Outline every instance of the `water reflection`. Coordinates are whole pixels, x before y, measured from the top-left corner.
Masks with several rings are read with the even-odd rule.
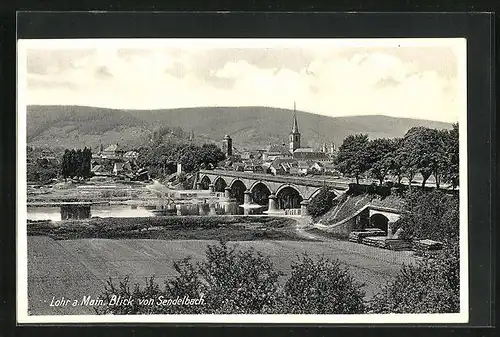
[[[191,204],[187,203],[181,204],[171,204],[152,206],[122,205],[67,205],[61,206],[27,207],[27,216],[28,220],[47,220],[58,221],[70,219],[85,219],[93,217],[143,217],[173,215],[181,216],[190,215],[198,215],[202,216],[215,215],[231,215],[258,214],[262,213],[263,208],[247,208],[241,207],[237,202],[225,201],[227,202],[205,203]]]

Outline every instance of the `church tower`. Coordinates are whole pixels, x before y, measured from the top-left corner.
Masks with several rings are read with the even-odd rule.
[[[296,106],[294,101],[294,110],[293,123],[292,130],[289,135],[289,148],[291,153],[293,153],[296,149],[300,148],[300,139],[301,137],[299,132],[297,119],[296,114]]]

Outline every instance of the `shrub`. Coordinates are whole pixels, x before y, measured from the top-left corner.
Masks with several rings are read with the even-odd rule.
[[[403,213],[396,226],[403,229],[403,234],[405,239],[430,239],[438,241],[451,242],[457,241],[459,237],[459,204],[458,197],[438,190],[428,192],[418,190],[407,193],[407,198],[406,207],[407,212]]]
[[[261,312],[264,306],[273,306],[275,301],[278,288],[278,279],[283,273],[275,271],[269,257],[265,256],[253,249],[243,250],[237,250],[235,246],[229,248],[226,243],[222,242],[216,246],[208,246],[206,253],[207,260],[198,266],[198,274],[203,281],[203,285],[198,292],[206,294],[207,309],[209,313],[224,314],[255,314]],[[180,284],[178,288],[183,289],[184,285]]]
[[[262,312],[265,306],[274,306],[277,297],[278,287],[278,278],[283,273],[275,271],[271,260],[253,249],[239,250],[234,246],[230,247],[222,241],[219,245],[209,245],[206,252],[206,261],[195,264],[189,258],[173,263],[178,275],[171,280],[166,281],[165,289],[163,291],[151,278],[147,283],[145,288],[141,289],[137,284],[132,292],[127,279],[121,282],[117,288],[110,280],[101,298],[109,299],[114,294],[135,298],[148,297],[157,298],[161,295],[171,299],[187,297],[197,300],[202,294],[204,304],[196,306],[175,305],[167,306],[134,306],[130,307],[110,306],[104,307],[100,314],[106,313],[121,314],[167,313],[178,314],[182,313],[201,314],[254,314]]]
[[[100,197],[104,199],[116,197],[125,197],[129,196],[129,195],[128,191],[122,190],[104,190],[100,191]]]
[[[433,258],[427,257],[415,266],[404,266],[400,272],[393,281],[389,282],[372,300],[369,305],[370,312],[377,313],[454,313],[459,312],[460,297],[459,290],[459,253],[458,244],[453,244],[445,249],[438,255]]]
[[[142,288],[136,283],[132,288],[132,290],[128,275],[116,286],[111,278],[106,283],[103,294],[99,298],[103,299],[105,303],[109,303],[113,295],[114,296],[124,299],[132,298],[132,305],[118,305],[94,307],[97,314],[115,314],[119,315],[142,314],[153,314],[157,313],[157,306],[144,304],[146,303],[140,300],[155,299],[164,293],[156,282],[154,276],[146,279],[144,288]]]
[[[290,276],[286,282],[284,288],[279,304],[274,310],[275,313],[304,314],[356,314],[363,313],[365,310],[363,299],[364,295],[362,288],[364,285],[355,281],[347,268],[343,268],[338,261],[334,261],[321,257],[315,260],[305,254],[292,264],[292,271]]]
[[[311,216],[316,217],[320,216],[328,212],[332,206],[332,202],[335,196],[336,195],[325,187],[320,190],[320,191],[310,202],[307,207],[308,211]]]

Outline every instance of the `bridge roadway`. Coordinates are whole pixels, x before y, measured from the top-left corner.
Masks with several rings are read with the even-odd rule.
[[[318,176],[318,178],[302,177],[278,175],[264,174],[248,172],[219,170],[199,170],[199,176],[202,177],[205,175],[214,176],[223,176],[228,177],[249,179],[253,180],[291,184],[314,187],[322,187],[326,185],[341,190],[347,190],[350,182],[346,181],[340,181],[338,179],[322,176]]]

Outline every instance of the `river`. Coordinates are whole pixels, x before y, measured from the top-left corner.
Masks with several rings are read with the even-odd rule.
[[[46,220],[59,221],[69,219],[85,219],[93,217],[147,217],[159,215],[194,215],[227,214],[231,215],[240,214],[244,214],[244,209],[233,202],[220,202],[211,205],[202,203],[198,204],[186,204],[168,205],[163,208],[143,206],[119,205],[115,204],[109,205],[91,205],[77,206],[73,205],[61,206],[29,206],[27,209],[27,219],[36,221],[41,220]],[[252,210],[252,214],[256,214],[263,210],[257,208]]]

